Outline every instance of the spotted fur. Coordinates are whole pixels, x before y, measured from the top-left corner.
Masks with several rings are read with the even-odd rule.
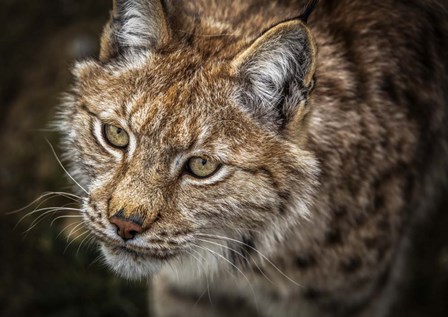
[[[117,273],[128,278],[153,278],[153,308],[157,316],[318,316],[386,316],[403,261],[410,224],[436,204],[428,203],[445,185],[447,149],[446,112],[448,89],[447,6],[443,0],[409,1],[326,0],[319,3],[312,14],[304,0],[204,1],[116,0],[110,21],[103,31],[100,58],[78,62],[73,71],[76,80],[57,117],[66,157],[71,163],[71,173],[88,192],[83,208],[84,221],[99,240],[107,263]],[[145,232],[124,243],[108,219],[118,212],[142,222]],[[190,157],[203,155],[221,163],[221,168],[209,178],[197,179],[185,172],[184,165]],[[123,127],[131,138],[126,150],[111,147],[104,139],[101,126],[105,123]]]

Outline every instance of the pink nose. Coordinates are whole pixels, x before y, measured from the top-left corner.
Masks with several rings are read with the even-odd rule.
[[[139,224],[132,220],[117,215],[110,218],[109,219],[110,223],[111,223],[117,227],[117,234],[125,241],[132,239],[138,234],[143,232],[143,227]]]

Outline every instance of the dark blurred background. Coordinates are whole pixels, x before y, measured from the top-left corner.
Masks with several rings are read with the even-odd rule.
[[[0,221],[0,317],[33,316],[84,317],[107,316],[147,316],[147,292],[145,283],[130,282],[117,278],[102,265],[94,245],[87,239],[80,245],[85,236],[73,240],[82,230],[72,233],[72,238],[67,240],[68,233],[75,227],[77,218],[58,219],[52,226],[51,221],[62,213],[57,212],[24,234],[42,212],[31,215],[16,225],[29,209],[10,215],[5,213],[25,206],[46,191],[71,191],[71,186],[53,155],[45,139],[57,145],[58,135],[46,130],[62,92],[67,90],[71,79],[69,70],[74,60],[96,55],[98,51],[98,38],[111,6],[111,0],[40,0],[0,0],[0,19],[2,26],[0,33]],[[395,305],[393,316],[448,316],[448,209],[448,200],[425,222],[421,224],[418,233],[414,235],[412,255],[407,265],[406,287],[400,291],[400,299]],[[61,198],[56,198],[45,203],[40,207],[61,206],[71,202]]]
[[[57,146],[58,134],[46,131],[62,92],[67,89],[71,79],[69,70],[74,60],[97,54],[99,34],[108,17],[112,0],[47,0],[43,1],[23,0],[0,0],[0,115],[0,264],[0,316],[92,317],[97,316],[147,316],[147,291],[145,283],[130,282],[117,278],[102,265],[94,246],[87,240],[78,248],[85,235],[76,240],[66,249],[72,239],[67,242],[67,233],[58,235],[64,227],[69,226],[67,232],[75,227],[76,218],[59,219],[51,226],[51,220],[62,213],[57,212],[28,232],[24,233],[42,212],[27,217],[14,229],[19,219],[32,209],[9,215],[5,213],[24,206],[46,191],[71,191],[71,184],[64,175],[45,139]],[[56,198],[40,206],[63,206],[71,201]],[[72,238],[84,231],[72,232]]]

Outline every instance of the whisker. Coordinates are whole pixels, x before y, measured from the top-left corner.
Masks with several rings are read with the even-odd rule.
[[[227,224],[227,228],[231,229],[238,232],[239,230],[252,232],[260,234],[263,234],[263,232],[259,230],[255,229],[253,229],[242,227],[237,227],[233,226],[229,227]]]
[[[85,237],[81,242],[78,247],[76,254],[77,257],[78,255],[80,250],[83,244],[88,238],[92,238],[92,233],[91,233]]]
[[[256,307],[258,313],[258,306],[255,292],[250,281],[247,277],[239,268],[226,258],[222,255],[217,252],[212,250],[207,247],[202,246],[198,244],[193,243],[193,245],[211,253],[221,258],[235,268],[244,278],[247,281],[248,285],[249,286],[254,297],[254,300]]]
[[[82,224],[82,220],[81,222],[74,222],[69,224],[62,229],[56,237],[57,238],[64,232],[66,232],[71,226],[78,225]]]
[[[63,252],[64,255],[65,253],[72,243],[77,240],[81,237],[87,233],[89,233],[89,230],[86,230],[80,234],[76,237],[70,241],[70,242],[66,247]]]
[[[24,231],[24,234],[26,234],[34,228],[41,222],[46,218],[52,214],[53,214],[59,211],[63,211],[67,210],[63,207],[53,207],[49,208],[43,208],[38,211],[49,210],[40,215],[35,219],[33,221],[28,229]],[[20,222],[16,224],[16,228],[17,226]]]
[[[81,226],[85,223],[81,222],[73,228],[71,230],[67,236],[66,241],[68,242],[72,234],[73,234],[79,231],[81,227]]]
[[[168,262],[168,264],[173,272],[177,275],[176,276],[177,281],[180,281],[178,270],[176,269],[175,268],[172,264],[173,263]]]
[[[30,225],[30,227],[23,233],[26,233],[33,229],[35,227],[46,218],[52,214],[53,214],[60,211],[70,211],[74,210],[79,211],[78,209],[75,209],[63,207],[51,207],[47,208],[44,208],[37,211],[49,210],[40,215],[35,219],[33,221]],[[20,223],[19,221],[16,226]],[[65,215],[68,216],[70,215]],[[53,224],[54,220],[52,223]]]
[[[87,250],[90,250],[93,246],[94,248],[94,243],[96,240],[94,235],[92,235],[90,239],[87,241],[86,246]]]
[[[48,210],[53,209],[61,209],[61,210],[69,207],[65,207],[68,206],[74,203],[72,203],[66,204],[60,207],[50,207],[38,208],[46,201],[42,201],[44,202],[39,203],[39,205],[34,209],[30,212],[21,217],[14,228],[14,229],[26,218],[34,214],[39,212]],[[80,211],[80,209],[75,209],[78,211]]]
[[[84,218],[80,215],[61,215],[63,216],[59,216],[52,220],[52,221],[50,225],[51,227],[54,223],[54,222],[60,219],[75,218],[82,218],[80,219]]]
[[[47,211],[38,216],[37,218],[33,220],[32,224],[33,224],[41,218],[46,215],[53,212],[53,213],[58,212],[68,212],[74,211],[81,212],[81,210],[77,208],[65,207],[68,205],[63,205],[65,206],[55,207],[48,207],[39,209],[34,211],[28,215],[26,216],[29,216],[35,213],[40,212],[47,210]]]
[[[193,308],[197,308],[196,307],[200,301],[207,291],[207,289],[205,289],[200,295],[196,301],[195,302],[193,306]],[[213,303],[211,302],[209,303],[213,305]]]
[[[46,141],[50,147],[52,152],[56,159],[59,164],[63,170],[76,185],[87,194],[89,194],[87,190],[76,181],[72,176],[66,169],[63,165],[61,161],[58,157],[54,149],[54,148],[48,139],[46,139]]]
[[[49,192],[43,194],[31,202],[27,205],[21,208],[14,210],[6,212],[5,215],[12,215],[20,212],[27,209],[33,205],[46,197],[47,197],[44,201],[40,202],[38,206],[35,207],[37,208],[47,201],[58,196],[64,197],[70,199],[77,202],[74,197],[69,197],[68,194],[70,193],[64,193],[64,194],[57,192]],[[81,197],[77,198],[81,200]],[[73,195],[74,196],[78,197],[79,196]]]
[[[254,251],[258,254],[265,260],[277,271],[284,277],[295,285],[299,287],[304,287],[298,283],[291,278],[287,275],[281,270],[271,261],[263,254],[259,251],[253,247],[241,241],[227,237],[217,235],[213,235],[201,233],[197,235],[199,236],[203,236],[211,238],[220,239],[231,241],[242,244],[243,245],[249,248]]]
[[[63,192],[46,192],[25,206],[15,210],[7,212],[4,214],[9,215],[14,214],[27,209],[33,205],[34,204],[45,198],[47,198],[45,200],[40,203],[41,204],[51,199],[59,196],[60,197],[64,197],[68,199],[70,199],[76,202],[82,200],[82,197],[78,196],[74,194]]]
[[[250,262],[249,261],[246,256],[245,256],[240,252],[228,246],[215,242],[210,241],[205,239],[196,239],[200,241],[223,247],[233,252],[234,252],[242,257],[248,262]],[[263,276],[271,283],[274,285],[276,285],[264,272],[259,266],[256,262],[251,255],[249,255],[252,261],[258,269]]]
[[[90,268],[93,265],[103,259],[104,259],[104,256],[101,252],[89,265],[88,267]]]
[[[46,132],[56,132],[60,131],[56,128],[43,128],[39,129],[33,129],[29,131],[41,132],[45,133]]]
[[[211,305],[213,305],[210,292],[208,274],[207,276],[207,271],[204,266],[203,263],[187,250],[185,251],[196,260],[201,266],[204,272],[206,279],[206,290],[204,290],[204,291],[195,303],[194,307],[196,307],[196,306],[202,297],[205,293],[207,290],[209,300]],[[199,251],[190,248],[189,250],[193,251],[200,257],[204,260],[206,260],[206,258],[201,255]]]
[[[263,232],[259,230],[245,227],[241,227],[233,226],[226,225],[226,229],[232,230],[240,234],[242,234],[247,231],[260,234],[263,234]],[[202,226],[197,229],[199,230],[206,230],[204,231],[211,230],[216,230],[216,227],[212,226],[208,227],[206,226]]]

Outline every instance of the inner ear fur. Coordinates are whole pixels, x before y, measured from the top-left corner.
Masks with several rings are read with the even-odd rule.
[[[298,120],[296,116],[300,113],[307,114],[301,107],[305,106],[309,91],[312,89],[316,64],[317,48],[313,37],[307,26],[298,19],[283,22],[269,29],[258,38],[244,51],[235,58],[231,65],[231,72],[242,82],[239,94],[239,101],[264,123],[271,125],[285,125],[289,122]]]

